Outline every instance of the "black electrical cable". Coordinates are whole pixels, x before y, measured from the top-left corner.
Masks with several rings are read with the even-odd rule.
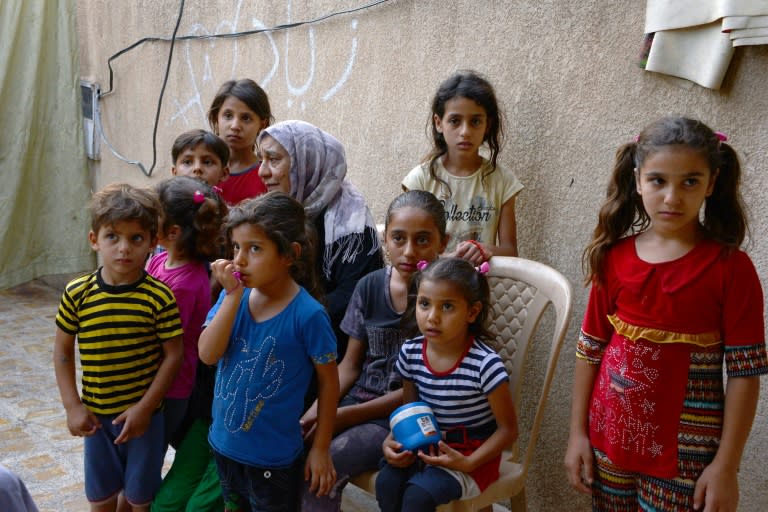
[[[367,4],[346,10],[336,11],[312,20],[288,23],[266,28],[232,33],[182,36],[174,39],[180,41],[203,39],[222,39],[239,37],[268,32],[284,30],[304,25],[317,23],[336,16],[348,14],[367,9],[391,0],[376,0]],[[107,62],[109,71],[109,89],[101,93],[100,98],[113,92],[113,74],[112,61],[124,54],[145,43],[150,42],[165,42],[173,40],[166,37],[146,37],[137,41],[131,45],[119,51],[110,57]]]
[[[159,120],[162,103],[169,76],[175,44],[177,32],[180,25],[184,9],[185,0],[180,0],[179,11],[175,27],[172,36],[165,73],[161,89],[157,107],[153,130],[152,142],[153,158],[151,168],[147,171],[142,170],[147,177],[150,177],[157,162],[157,133],[159,124]]]
[[[222,34],[196,35],[177,37],[177,32],[179,28],[183,13],[185,0],[180,0],[179,12],[174,30],[170,39],[163,37],[146,37],[121,50],[110,57],[107,62],[109,71],[109,89],[105,92],[99,94],[99,99],[114,92],[112,61],[122,55],[147,42],[166,41],[171,42],[165,73],[156,111],[152,140],[153,156],[152,164],[148,172],[141,162],[127,159],[117,152],[105,136],[100,121],[98,122],[101,135],[107,145],[116,157],[125,162],[138,166],[147,177],[151,177],[152,173],[157,162],[157,135],[161,106],[170,71],[175,42],[181,40],[232,38],[292,28],[308,24],[313,24],[340,15],[352,13],[370,8],[391,0],[376,0],[367,4],[346,10],[336,11],[312,20],[281,24],[268,28]]]

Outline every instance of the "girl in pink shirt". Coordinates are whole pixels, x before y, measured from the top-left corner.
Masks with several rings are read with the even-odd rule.
[[[164,408],[167,444],[173,436],[183,420],[194,383],[198,358],[197,342],[207,313],[211,305],[210,281],[207,262],[218,256],[221,223],[226,213],[226,207],[222,199],[205,182],[186,176],[177,176],[157,184],[156,190],[162,207],[158,236],[159,243],[167,250],[152,257],[146,267],[148,273],[164,282],[174,293],[182,320],[184,352],[181,369],[166,395]]]

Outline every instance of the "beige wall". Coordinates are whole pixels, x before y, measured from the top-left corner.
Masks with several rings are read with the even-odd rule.
[[[566,440],[573,348],[587,293],[581,286],[579,255],[590,235],[616,147],[661,114],[678,113],[701,118],[714,128],[727,132],[744,161],[744,193],[752,216],[752,241],[748,249],[757,266],[765,289],[768,282],[768,174],[766,167],[768,144],[768,47],[739,48],[721,92],[708,90],[684,81],[645,72],[635,65],[640,50],[644,17],[643,2],[623,0],[612,2],[425,0],[413,2],[395,1],[308,27],[226,40],[181,42],[176,45],[158,131],[158,164],[151,182],[169,175],[171,140],[184,129],[205,126],[204,113],[219,84],[229,78],[251,77],[265,86],[277,119],[307,119],[337,136],[347,147],[351,179],[365,191],[379,222],[390,199],[399,191],[399,180],[428,150],[424,133],[429,100],[439,82],[457,68],[474,68],[488,75],[496,87],[507,117],[508,138],[500,161],[513,168],[526,187],[517,200],[520,255],[545,262],[563,272],[575,286],[576,301],[569,345],[563,354],[529,486],[530,510],[561,510],[564,500],[580,499],[566,487],[561,463]],[[148,43],[114,60],[115,91],[101,102],[103,126],[112,144],[129,158],[152,163],[152,123],[169,48],[167,43]],[[107,58],[144,36],[171,35],[178,11],[177,0],[135,0],[131,2],[80,0],[78,7],[82,76],[108,87]],[[308,19],[365,2],[361,1],[264,2],[253,0],[187,2],[179,35],[237,31]],[[768,450],[768,380],[763,379],[763,396],[741,469],[742,511],[764,511],[768,500],[764,463]],[[102,160],[93,165],[96,188],[114,180],[149,183],[137,168],[118,161],[102,146]]]

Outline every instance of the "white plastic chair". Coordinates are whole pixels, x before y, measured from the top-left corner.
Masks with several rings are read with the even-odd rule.
[[[492,308],[489,329],[496,337],[495,346],[503,360],[510,376],[510,387],[519,418],[523,415],[520,410],[526,359],[533,342],[537,339],[535,335],[544,312],[551,303],[555,314],[543,381],[532,413],[533,420],[525,449],[521,456],[517,443],[503,452],[499,480],[490,485],[481,495],[471,499],[457,501],[438,507],[439,512],[474,511],[489,507],[493,504],[510,498],[513,511],[526,511],[525,482],[531,464],[560,350],[568,329],[572,304],[572,290],[570,284],[562,274],[545,264],[521,258],[495,256],[490,261],[490,269],[487,275],[490,283]],[[351,479],[353,484],[370,493],[374,493],[376,472],[370,472]]]

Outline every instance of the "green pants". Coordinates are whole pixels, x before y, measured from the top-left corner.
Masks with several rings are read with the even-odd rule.
[[[201,420],[195,420],[176,451],[174,461],[151,505],[151,512],[220,512],[224,507],[217,469],[207,438],[209,425]]]

